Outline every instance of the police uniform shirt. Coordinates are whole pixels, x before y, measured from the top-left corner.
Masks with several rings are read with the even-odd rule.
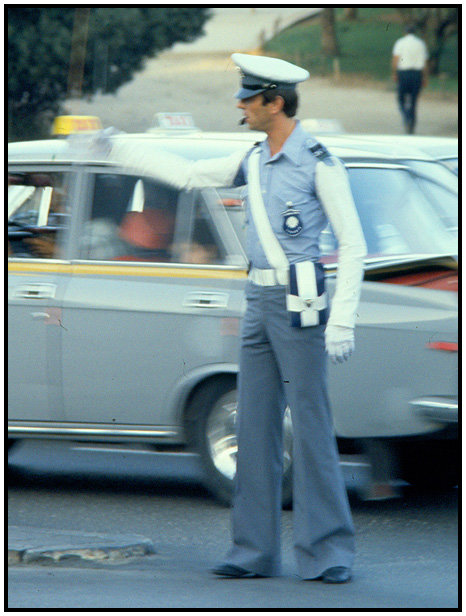
[[[272,228],[290,263],[295,263],[310,259],[315,261],[319,260],[319,236],[328,221],[316,194],[314,180],[315,170],[318,160],[309,148],[317,143],[302,127],[298,121],[295,128],[279,152],[272,157],[267,139],[260,144],[260,180],[263,199]],[[271,267],[265,255],[251,215],[248,200],[248,189],[246,185],[244,191],[247,219],[247,253],[252,266],[261,269],[267,269]],[[242,177],[247,179],[248,156],[242,164]],[[293,215],[294,226],[287,224],[287,212]]]
[[[427,47],[421,39],[412,34],[408,34],[397,41],[396,42],[393,49],[393,56],[397,56],[398,58],[397,70],[423,70],[428,57]]]
[[[279,153],[272,157],[267,141],[260,144],[260,175],[265,205],[273,228],[290,262],[295,263],[310,259],[315,261],[319,259],[319,234],[329,220],[339,245],[337,282],[328,324],[354,327],[366,246],[344,167],[339,160],[329,156],[324,161],[310,151],[317,143],[298,123]],[[241,186],[247,184],[249,154],[253,150],[248,146],[224,158],[189,161],[179,156],[166,152],[161,152],[150,143],[132,142],[127,140],[113,145],[110,158],[143,175],[151,176],[181,190],[188,190],[210,186]],[[254,267],[262,269],[270,268],[258,238],[247,203],[249,223],[247,234],[248,257]],[[300,221],[298,225],[285,228],[288,208],[298,213],[292,216]],[[244,192],[247,199],[247,185]]]

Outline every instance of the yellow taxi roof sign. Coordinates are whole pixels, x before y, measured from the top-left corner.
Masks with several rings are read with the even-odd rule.
[[[77,133],[94,131],[103,129],[100,119],[95,116],[62,115],[64,116],[57,116],[54,120],[52,128],[52,135],[68,135]]]

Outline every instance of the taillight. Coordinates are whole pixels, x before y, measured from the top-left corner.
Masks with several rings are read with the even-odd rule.
[[[437,341],[439,342],[435,342],[429,343],[425,346],[430,349],[451,352],[458,352],[458,343],[449,342],[441,341]]]

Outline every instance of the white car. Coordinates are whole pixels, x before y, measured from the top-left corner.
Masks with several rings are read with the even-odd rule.
[[[8,439],[43,438],[98,441],[139,441],[158,447],[188,448],[199,453],[205,473],[205,483],[218,498],[228,502],[232,491],[236,456],[235,419],[240,323],[244,310],[244,293],[248,266],[244,248],[244,211],[236,189],[177,192],[147,177],[141,177],[83,149],[78,151],[65,139],[9,144],[8,237],[8,328]],[[355,356],[344,365],[330,367],[330,391],[336,432],[342,452],[379,444],[393,453],[399,463],[398,476],[409,481],[456,484],[458,471],[457,336],[457,194],[455,175],[426,155],[408,158],[406,147],[387,155],[380,145],[328,135],[321,141],[345,162],[369,250],[357,324]],[[202,133],[190,128],[172,135],[164,131],[115,137],[143,143],[193,159],[221,156],[252,143],[256,135]],[[329,292],[333,294],[337,248],[330,226],[322,232],[321,245]],[[291,425],[286,418],[284,500],[291,500]]]

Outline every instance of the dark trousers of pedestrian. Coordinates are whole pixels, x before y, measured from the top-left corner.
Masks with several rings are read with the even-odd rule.
[[[283,459],[283,420],[286,404],[290,406],[293,428],[293,527],[294,549],[299,575],[304,579],[318,578],[326,568],[337,566],[351,567],[354,559],[354,530],[335,439],[327,392],[327,361],[324,339],[324,325],[302,328],[291,327],[286,307],[286,288],[281,286],[261,287],[249,282],[247,288],[247,310],[243,322],[240,364],[237,431],[238,439],[237,475],[232,520],[233,543],[226,562],[260,575],[273,576],[281,573],[281,545],[280,530]]]
[[[414,133],[416,122],[416,105],[418,97],[422,87],[422,71],[416,70],[397,70],[398,82],[398,100],[405,130],[409,134]]]

